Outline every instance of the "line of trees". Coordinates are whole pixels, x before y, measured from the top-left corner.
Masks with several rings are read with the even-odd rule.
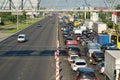
[[[3,25],[7,23],[5,22],[10,23],[16,23],[17,21],[17,15],[12,15],[12,13],[10,12],[0,12],[0,17],[1,19],[0,24]],[[19,22],[26,20],[26,12],[22,12],[24,13],[22,15],[18,15],[19,18]]]

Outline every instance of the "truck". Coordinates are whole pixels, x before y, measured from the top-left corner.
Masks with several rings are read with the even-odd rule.
[[[103,45],[109,43],[109,35],[105,34],[98,34],[97,37],[97,43],[100,43],[98,44]]]
[[[69,19],[70,22],[74,22],[74,17],[72,16],[70,16]]]
[[[77,27],[74,31],[75,36],[77,34],[82,34],[82,30],[78,28]]]
[[[102,22],[94,22],[93,25],[93,31],[99,34],[103,33],[104,30],[107,30],[107,24],[106,24]]]
[[[93,21],[87,20],[86,19],[85,24],[88,30],[89,29],[94,29],[92,28],[93,24]]]
[[[105,69],[104,73],[109,79],[110,80],[120,80],[120,51],[118,50],[106,50],[105,53]]]

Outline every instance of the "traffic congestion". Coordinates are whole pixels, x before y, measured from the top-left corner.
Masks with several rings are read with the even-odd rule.
[[[113,37],[112,39],[114,42],[110,41],[112,42],[108,41],[110,40],[109,35],[104,33],[105,31],[106,33],[108,29],[107,29],[106,25],[101,22],[95,22],[95,25],[98,24],[96,27],[97,27],[102,24],[102,28],[103,26],[106,28],[99,29],[95,31],[94,30],[96,29],[88,28],[91,26],[87,25],[88,21],[84,21],[80,19],[76,16],[72,19],[69,19],[69,17],[65,15],[59,15],[59,32],[61,36],[62,39],[61,44],[61,48],[65,50],[67,58],[67,63],[68,61],[69,66],[71,69],[77,76],[75,76],[75,80],[110,80],[113,78],[108,76],[108,75],[116,75],[117,80],[119,77],[119,72],[118,72],[115,74],[115,69],[113,70],[113,74],[109,70],[107,73],[107,68],[109,68],[110,67],[104,68],[106,67],[105,64],[107,61],[107,65],[110,66],[111,64],[108,64],[106,55],[110,54],[112,51],[119,52],[119,48],[117,44],[115,44],[115,40]],[[110,63],[110,59],[109,58],[109,63]],[[74,18],[74,22],[73,20]],[[76,23],[77,21],[77,25]],[[115,66],[114,64],[113,66]]]

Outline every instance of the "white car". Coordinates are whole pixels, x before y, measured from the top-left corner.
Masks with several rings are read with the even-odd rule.
[[[80,59],[79,55],[74,54],[70,54],[72,55],[68,56],[68,60],[69,64],[74,63],[72,62],[76,59]]]
[[[87,63],[85,59],[75,59],[71,65],[72,70],[75,71],[79,68],[82,67],[87,67]]]
[[[17,40],[19,42],[25,42],[26,41],[26,37],[25,34],[19,34]]]

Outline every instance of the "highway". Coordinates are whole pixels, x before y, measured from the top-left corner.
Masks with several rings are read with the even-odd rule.
[[[57,17],[50,17],[52,18],[47,17],[41,21],[42,27],[37,27],[37,24],[33,24],[33,25],[21,31],[16,34],[13,35],[0,43],[0,80],[55,80],[55,60],[53,54],[54,56],[54,52],[56,49],[56,24],[58,23],[54,23],[56,18]],[[18,43],[17,41],[17,37],[19,33],[23,33],[26,34],[27,38],[27,41],[24,43]]]
[[[40,22],[38,22],[42,24],[42,27],[38,27],[37,25],[38,23],[31,26],[13,35],[0,43],[0,80],[55,80],[55,63],[54,52],[56,49],[57,31],[57,17],[55,16],[52,17],[47,17]],[[60,69],[61,67],[60,75],[61,75],[60,79],[63,80],[76,80],[76,72],[72,71],[71,67],[70,66],[67,61],[67,57],[65,51],[65,46],[63,40],[62,32],[60,30],[60,26],[59,28],[59,37],[60,43],[62,47],[60,53]],[[26,34],[27,38],[27,41],[24,43],[18,43],[17,41],[17,37],[19,33],[23,33]],[[96,70],[96,74],[99,79],[100,80],[105,80],[104,76],[99,74]],[[94,68],[95,70],[95,65],[89,65],[87,66]],[[83,54],[84,52],[81,46],[79,46],[82,52]],[[84,58],[87,60],[85,56],[81,56]]]

